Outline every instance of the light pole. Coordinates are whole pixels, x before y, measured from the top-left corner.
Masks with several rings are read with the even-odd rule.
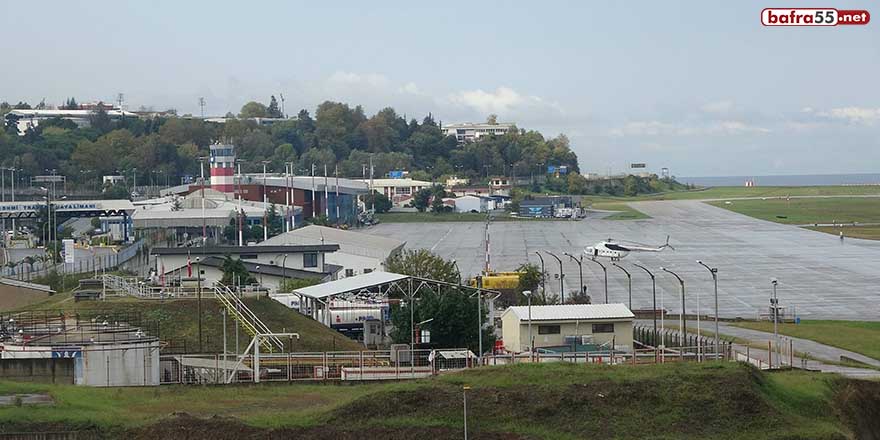
[[[719,313],[718,300],[718,289],[717,278],[718,268],[714,268],[707,265],[700,260],[697,260],[697,263],[709,270],[713,279],[714,287],[714,302],[715,310],[714,314],[715,334],[714,340],[715,346],[715,358],[717,358],[720,351],[719,332],[719,322],[718,317]]]
[[[604,273],[604,286],[605,300],[605,304],[608,304],[608,283],[607,270],[606,266],[601,263],[594,258],[588,260],[600,265]]]
[[[559,276],[560,284],[560,304],[565,304],[564,295],[564,274],[562,260],[558,256],[551,252],[545,251],[546,253],[550,255],[558,261],[559,265],[560,272]]]
[[[532,292],[527,290],[522,292],[528,299],[528,308],[527,306],[528,312],[528,344],[530,355],[531,357],[533,341],[532,340],[532,329],[531,310],[531,306]]]
[[[268,228],[269,226],[267,222],[268,216],[268,207],[267,184],[267,170],[266,166],[270,162],[266,160],[262,161],[263,169],[263,197],[264,213],[263,236],[264,236],[263,241],[266,241],[268,238]]]
[[[681,290],[681,311],[679,319],[680,333],[680,357],[683,357],[683,346],[685,338],[686,330],[686,320],[685,315],[686,311],[685,306],[685,287],[683,279],[679,275],[672,271],[664,267],[660,267],[661,270],[671,274],[679,281]]]
[[[657,323],[656,312],[657,308],[656,299],[656,287],[655,276],[650,270],[643,266],[635,263],[633,265],[643,270],[650,276],[652,283],[652,303],[653,301],[652,312],[653,324],[654,340],[653,342],[656,346],[657,332]]]
[[[202,333],[202,305],[201,298],[202,300],[201,278],[200,261],[200,257],[196,257],[197,269],[197,302],[198,324],[199,352],[201,353],[203,348]]]
[[[777,353],[779,352],[778,324],[778,303],[777,290],[778,280],[775,278],[771,278],[772,292],[772,296],[770,300],[772,311],[774,327],[774,342],[776,343]],[[777,362],[780,366],[781,364],[779,355],[777,355]],[[772,359],[769,366],[772,368]]]
[[[464,428],[464,440],[468,440],[467,416],[467,391],[471,389],[468,385],[464,385],[462,389],[463,391],[463,406]]]
[[[615,262],[611,262],[613,266],[617,267],[625,273],[628,279],[629,306],[630,310],[632,310],[632,279],[631,275],[626,269]]]
[[[286,279],[286,260],[288,256],[288,254],[283,254],[282,263],[282,278],[281,283],[283,283]],[[280,286],[279,284],[279,292],[280,290],[281,284]],[[277,255],[281,257],[281,254]]]
[[[573,255],[566,252],[564,255],[569,256],[571,260],[578,264],[579,268],[579,277],[580,285],[579,289],[582,295],[586,293],[586,287],[584,283],[583,276],[583,270],[582,266],[583,256],[582,254],[579,258],[575,258]]]
[[[535,253],[539,258],[541,262],[541,278],[542,292],[545,296],[546,298],[546,290],[545,269],[545,264],[542,255],[537,250]]]

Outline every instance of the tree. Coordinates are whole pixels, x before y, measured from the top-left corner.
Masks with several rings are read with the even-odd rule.
[[[271,203],[267,215],[268,232],[268,236],[271,237],[275,236],[281,233],[283,228],[283,218],[279,214],[275,203]]]
[[[486,123],[490,125],[496,125],[498,124],[497,119],[497,115],[495,114],[489,114],[487,118]]]
[[[231,285],[234,283],[241,285],[251,284],[256,282],[255,278],[250,274],[243,263],[240,259],[233,259],[230,255],[226,255],[222,264],[221,268],[223,275],[220,282],[227,285]]]
[[[415,323],[431,319],[432,321],[422,326],[422,330],[428,329],[431,333],[431,346],[444,348],[465,347],[476,351],[478,347],[477,302],[476,297],[471,297],[472,292],[447,286],[441,286],[436,289],[422,287],[416,294],[414,304],[406,298],[397,297],[400,301],[391,306],[391,320],[393,325],[392,338],[396,343],[410,343],[410,330]],[[390,272],[447,282],[453,284],[458,284],[458,274],[454,264],[426,250],[408,250],[386,261],[386,269]],[[483,333],[483,347],[492,347],[494,343],[494,336],[491,328],[484,328]],[[486,308],[481,308],[484,323],[487,312]]]
[[[269,118],[283,118],[283,115],[279,107],[279,105],[274,95],[272,95],[270,99],[270,103],[266,111]]]
[[[391,201],[383,194],[374,191],[373,193],[368,195],[364,197],[364,202],[367,209],[375,209],[375,213],[384,213],[389,211],[393,206]]]
[[[250,118],[265,118],[269,116],[268,108],[263,104],[255,101],[251,101],[243,105],[238,116],[245,119]]]
[[[424,212],[427,208],[431,202],[431,198],[434,192],[429,188],[425,188],[420,190],[414,195],[412,203],[415,208],[420,212]]]
[[[107,133],[112,130],[112,122],[104,107],[103,102],[99,102],[96,110],[91,112],[88,117],[89,125],[101,134]]]

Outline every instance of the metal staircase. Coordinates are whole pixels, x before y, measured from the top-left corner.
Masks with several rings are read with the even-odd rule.
[[[106,290],[128,295],[142,298],[148,296],[144,286],[138,283],[136,278],[128,278],[106,274],[101,277]]]
[[[277,350],[283,351],[284,346],[282,341],[277,337],[272,335],[271,331],[244,303],[228,286],[218,284],[214,289],[216,298],[225,308],[230,316],[237,321],[242,328],[253,338],[257,335],[261,335],[260,340],[261,347],[269,352],[273,352]]]

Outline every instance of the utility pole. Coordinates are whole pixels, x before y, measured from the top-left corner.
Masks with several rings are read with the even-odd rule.
[[[685,285],[683,279],[676,273],[664,267],[660,267],[661,270],[671,274],[679,281],[681,292],[681,311],[679,319],[680,337],[680,357],[683,358],[685,335],[686,337],[686,320],[685,316],[686,312],[685,291]]]
[[[340,211],[339,188],[339,183],[338,164],[336,164],[335,169],[335,196],[336,224],[338,228],[340,221]]]
[[[565,304],[564,279],[565,274],[564,273],[562,260],[555,254],[548,251],[544,251],[550,255],[558,261],[560,272],[559,276],[560,284],[560,304]]]
[[[204,157],[199,157],[198,159],[200,163],[200,187],[201,209],[201,214],[203,222],[202,229],[202,248],[206,245],[207,240],[207,236],[205,204],[205,198],[204,189],[205,185],[204,170],[204,161],[207,159]]]
[[[709,270],[713,279],[714,287],[714,300],[715,310],[714,314],[715,334],[714,340],[715,348],[715,358],[717,359],[720,352],[719,327],[718,314],[719,316],[718,299],[718,283],[717,278],[718,268],[710,267],[698,259],[697,263]]]
[[[267,185],[267,170],[266,166],[269,161],[262,161],[263,167],[263,196],[264,208],[263,237],[263,241],[266,241],[268,238],[268,208]]]
[[[325,216],[329,222],[329,203],[328,180],[328,175],[327,166],[328,165],[324,164],[324,194]]]
[[[604,275],[604,286],[605,300],[605,304],[608,304],[609,299],[608,298],[608,284],[607,269],[605,265],[598,261],[594,258],[587,260],[593,262],[597,264],[602,268]]]
[[[582,265],[583,259],[583,255],[580,255],[579,258],[575,258],[573,255],[566,252],[564,255],[569,256],[571,260],[578,264],[579,270],[579,277],[580,285],[579,290],[582,295],[586,294],[586,287],[584,283],[583,276],[583,270]]]
[[[652,304],[653,302],[652,310],[654,341],[651,342],[656,346],[657,332],[657,323],[656,312],[657,308],[656,297],[656,289],[655,276],[650,270],[643,266],[635,263],[633,265],[640,268],[646,272],[650,276],[652,283]]]
[[[777,361],[778,365],[781,365],[779,346],[778,325],[778,303],[777,290],[778,280],[775,278],[771,278],[772,294],[770,301],[772,311],[774,327],[774,341],[776,344],[777,357]],[[772,369],[772,360],[769,365]]]
[[[539,258],[541,262],[541,275],[542,293],[546,298],[545,270],[545,264],[542,255],[537,250],[535,253]]]

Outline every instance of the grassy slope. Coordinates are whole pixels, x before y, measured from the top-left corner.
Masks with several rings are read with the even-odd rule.
[[[811,340],[862,354],[880,360],[880,322],[807,320],[797,324],[789,324],[785,323],[779,324],[779,333],[786,335]],[[730,324],[746,328],[768,332],[773,332],[773,324],[769,322],[738,322]]]
[[[101,302],[89,301],[76,303],[70,300],[70,294],[61,294],[51,297],[45,302],[29,306],[29,310],[61,310],[80,313],[84,318],[111,313],[139,313],[147,332],[154,335],[158,332],[161,339],[170,342],[180,348],[185,340],[188,351],[193,351],[198,344],[198,301],[193,299],[160,301],[123,298]],[[271,299],[246,299],[246,303],[269,328],[275,331],[299,332],[301,339],[293,344],[296,351],[319,351],[358,350],[362,348],[359,344],[315,321],[298,313]],[[219,303],[212,299],[204,299],[202,303],[204,350],[215,352],[222,350],[222,317]],[[227,317],[227,336],[230,349],[234,349],[235,323]],[[244,349],[251,340],[240,328],[239,335],[240,348]]]
[[[446,429],[449,439],[461,434],[461,385],[469,385],[468,403],[471,433],[509,432],[533,438],[695,438],[765,439],[788,438],[845,438],[847,431],[831,409],[834,384],[829,377],[813,373],[789,372],[766,375],[738,363],[700,364],[689,363],[654,366],[618,366],[550,364],[486,368],[416,382],[343,386],[272,384],[253,386],[104,389],[0,382],[0,393],[41,391],[51,393],[58,402],[54,407],[0,408],[0,430],[15,422],[63,422],[78,426],[97,425],[104,428],[140,426],[161,420],[177,410],[200,417],[233,416],[253,426],[274,427],[332,426],[355,430],[378,426],[400,429]]]
[[[806,227],[809,229],[834,235],[839,235],[840,231],[847,237],[867,239],[876,240],[880,240],[880,226],[843,226],[841,227]]]

